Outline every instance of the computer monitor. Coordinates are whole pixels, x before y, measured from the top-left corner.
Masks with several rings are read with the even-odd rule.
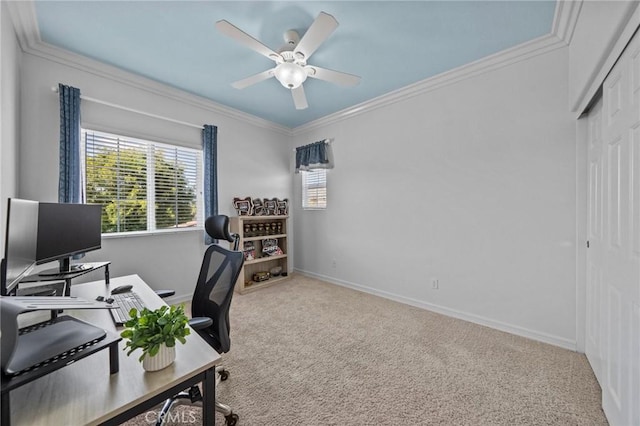
[[[64,273],[71,272],[75,269],[83,269],[83,265],[70,265],[70,257],[81,254],[101,248],[101,222],[102,206],[93,204],[48,203],[41,202],[39,206],[36,260],[38,265],[57,260],[61,260],[59,269],[39,272],[40,275]]]
[[[5,252],[0,271],[1,282],[0,287],[0,295],[11,295],[22,278],[29,273],[36,263],[38,221],[39,203],[34,201],[11,198],[8,200],[7,221],[5,233]]]

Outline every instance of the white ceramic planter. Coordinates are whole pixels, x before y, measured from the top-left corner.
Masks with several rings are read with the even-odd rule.
[[[145,371],[157,371],[163,369],[167,367],[173,363],[175,359],[175,347],[168,347],[162,343],[158,352],[155,356],[148,356],[148,354],[143,358],[142,365]]]

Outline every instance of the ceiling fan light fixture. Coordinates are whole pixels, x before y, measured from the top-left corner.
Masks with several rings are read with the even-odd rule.
[[[300,66],[290,62],[284,62],[276,66],[274,73],[277,80],[286,88],[291,89],[295,89],[299,87],[307,78],[307,74],[305,70]]]
[[[361,77],[341,72],[314,66],[308,66],[307,62],[313,53],[325,42],[338,26],[337,20],[331,15],[321,11],[301,38],[297,31],[291,30],[285,32],[284,37],[286,44],[276,52],[258,40],[227,21],[223,20],[216,22],[216,28],[223,34],[234,39],[240,43],[275,62],[275,67],[232,83],[233,88],[242,89],[275,76],[282,86],[290,90],[296,109],[306,109],[308,105],[303,84],[308,78],[317,79],[344,86],[354,86],[359,83]]]

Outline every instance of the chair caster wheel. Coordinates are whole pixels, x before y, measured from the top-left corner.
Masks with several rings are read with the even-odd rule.
[[[223,381],[227,380],[229,376],[229,372],[226,370],[221,370],[219,373],[221,381]]]
[[[234,426],[237,424],[239,417],[237,414],[233,413],[232,413],[227,416],[225,416],[227,426]]]

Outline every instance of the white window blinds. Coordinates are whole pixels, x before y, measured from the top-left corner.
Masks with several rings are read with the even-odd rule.
[[[86,198],[88,203],[103,204],[102,233],[148,231],[197,226],[201,226],[202,208],[201,191],[202,179],[202,151],[192,149],[83,129],[82,133],[85,165]]]
[[[302,171],[302,205],[303,209],[325,209],[327,205],[326,171],[326,169],[317,169],[310,171]]]

